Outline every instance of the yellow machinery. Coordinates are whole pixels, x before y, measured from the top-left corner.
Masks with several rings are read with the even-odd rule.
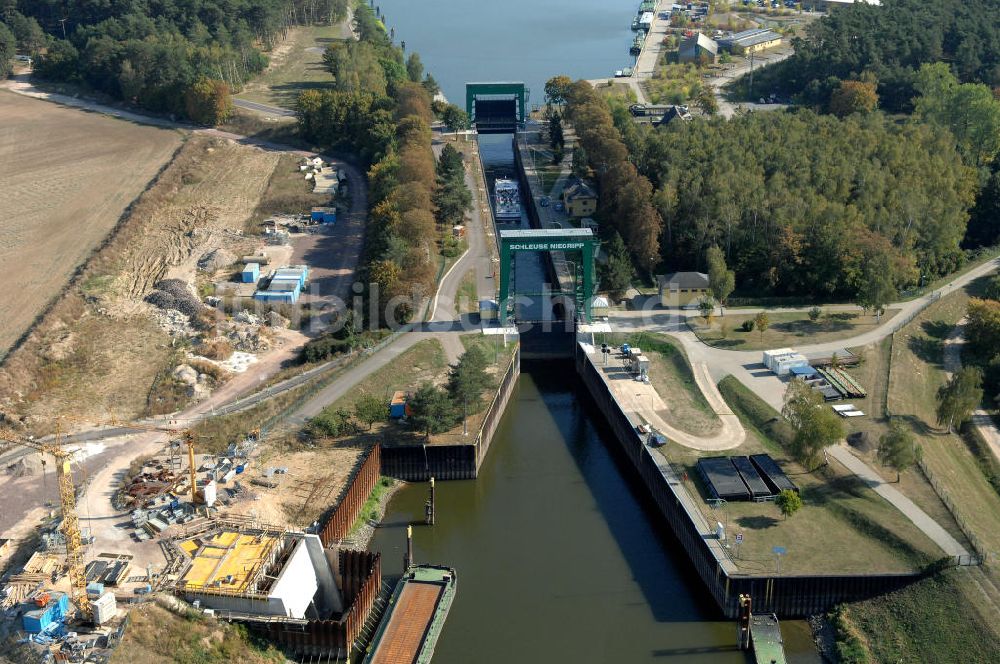
[[[56,461],[56,469],[62,514],[62,530],[65,537],[67,554],[66,565],[71,584],[71,597],[76,607],[82,614],[86,621],[92,618],[92,608],[86,592],[86,574],[83,562],[82,539],[76,507],[76,498],[70,463],[71,453],[59,445],[58,439],[53,443],[43,443],[6,431],[0,431],[0,439],[19,445],[23,445],[53,456]]]

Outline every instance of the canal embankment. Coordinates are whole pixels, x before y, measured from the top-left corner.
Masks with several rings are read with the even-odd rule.
[[[581,343],[576,352],[576,369],[586,393],[606,420],[618,445],[637,475],[660,516],[686,553],[709,595],[727,617],[736,618],[738,610],[737,601],[740,593],[753,596],[755,610],[775,613],[783,617],[803,617],[826,611],[838,603],[863,599],[901,588],[929,573],[926,568],[905,572],[873,574],[856,573],[790,574],[777,571],[753,573],[740,569],[728,541],[718,536],[720,522],[713,523],[706,518],[699,505],[700,499],[683,486],[685,478],[676,471],[662,454],[649,444],[647,436],[638,432],[636,426],[643,423],[620,404],[611,386],[590,352]],[[836,569],[836,561],[829,561],[831,569]]]

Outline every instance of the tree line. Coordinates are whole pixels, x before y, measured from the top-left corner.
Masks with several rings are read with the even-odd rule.
[[[757,92],[781,92],[799,95],[804,103],[825,107],[842,80],[859,80],[866,74],[876,79],[882,107],[893,112],[908,112],[916,95],[916,77],[921,64],[947,61],[962,82],[981,82],[991,87],[1000,87],[1000,0],[883,0],[879,6],[860,2],[842,7],[831,14],[809,24],[804,36],[793,40],[794,55],[783,62],[769,67],[759,73],[754,86]]]
[[[652,203],[653,188],[648,178],[640,173],[630,158],[628,150],[601,95],[586,81],[569,82],[566,77],[556,77],[546,87],[547,95],[552,102],[565,102],[565,116],[575,129],[579,146],[586,157],[586,166],[594,174],[599,193],[599,215],[602,221],[601,232],[608,235],[619,234],[638,268],[650,272],[660,261],[660,240],[662,221]]]
[[[431,150],[431,124],[435,118],[431,97],[438,85],[424,72],[417,53],[405,58],[402,49],[394,44],[373,9],[358,4],[355,15],[360,41],[330,46],[323,57],[334,81],[331,90],[303,92],[296,105],[301,134],[317,145],[353,151],[371,166],[368,172],[369,190],[369,220],[363,265],[370,312],[377,307],[380,324],[406,322],[414,315],[417,304],[433,290],[441,246],[450,235],[451,227],[461,222],[472,198],[465,184],[463,157],[451,147],[444,149],[439,163]]]
[[[450,367],[447,381],[442,388],[430,383],[423,383],[407,401],[411,425],[426,438],[450,430],[470,415],[478,412],[484,405],[483,394],[493,381],[487,371],[489,360],[484,350],[477,346],[464,353],[456,364]],[[389,408],[385,399],[373,394],[362,394],[355,403],[353,410],[329,407],[310,420],[305,430],[312,435],[337,437],[355,433],[361,430],[359,423],[364,423],[369,431],[375,423],[388,420]]]
[[[801,110],[795,112],[754,114],[726,121],[720,118],[673,123],[636,141],[632,156],[656,188],[654,200],[663,221],[661,265],[664,269],[702,269],[706,249],[718,244],[736,275],[737,287],[744,292],[854,298],[871,278],[888,276],[892,287],[901,289],[957,269],[964,257],[961,247],[977,185],[975,172],[964,164],[950,135],[920,123],[897,124],[879,113],[842,119]]]
[[[345,18],[348,0],[116,0],[112,3],[83,0],[1,0],[0,19],[18,34],[18,47],[35,58],[35,74],[44,79],[80,83],[115,98],[128,101],[152,111],[175,114],[210,124],[222,119],[227,111],[229,90],[238,88],[265,68],[268,59],[262,51],[270,48],[295,23],[336,21]],[[0,52],[4,40],[0,31]]]

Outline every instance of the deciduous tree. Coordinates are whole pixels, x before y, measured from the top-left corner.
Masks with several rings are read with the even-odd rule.
[[[354,413],[358,420],[367,424],[370,431],[375,422],[384,421],[388,416],[388,407],[384,399],[372,394],[365,393],[361,395],[354,408]]]
[[[563,75],[558,75],[549,79],[546,83],[544,89],[546,101],[550,104],[560,105],[565,103],[567,94],[572,84],[572,80],[568,77]]]
[[[763,342],[763,336],[770,325],[770,321],[766,312],[761,311],[753,318],[754,324],[753,328],[757,330],[760,336],[761,342]]]
[[[795,433],[792,445],[795,456],[806,466],[815,466],[819,453],[826,447],[843,437],[843,426],[838,416],[824,406],[824,398],[820,393],[814,390],[801,378],[794,378],[788,385],[785,396],[785,401],[782,413],[791,425]]]
[[[208,125],[216,125],[226,120],[232,112],[232,102],[228,85],[224,81],[202,78],[189,88],[185,95],[185,104],[188,117],[197,122]]]
[[[919,457],[919,449],[915,444],[913,435],[897,419],[890,424],[890,430],[880,437],[877,450],[877,456],[881,464],[893,468],[896,472],[897,476],[896,483],[900,481],[900,473],[906,470],[916,463]]]
[[[728,297],[735,288],[735,272],[728,269],[722,250],[714,244],[706,251],[706,261],[708,266],[709,286],[713,296],[720,305],[724,306]]]
[[[776,506],[780,509],[784,518],[791,516],[802,507],[802,501],[798,492],[788,489],[780,492],[775,501]]]
[[[844,117],[854,113],[866,113],[876,110],[878,103],[878,96],[876,90],[876,84],[872,82],[846,80],[841,82],[839,86],[831,95],[829,106],[830,112],[840,117]]]
[[[938,391],[937,421],[939,425],[946,425],[949,433],[953,431],[955,425],[960,425],[970,418],[973,411],[981,402],[983,397],[982,382],[982,373],[977,367],[963,367],[953,375],[946,384],[941,386]]]

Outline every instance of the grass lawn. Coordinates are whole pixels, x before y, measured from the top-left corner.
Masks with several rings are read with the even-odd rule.
[[[1000,552],[1000,497],[990,484],[980,468],[977,457],[959,435],[945,433],[937,425],[935,415],[937,390],[947,379],[942,363],[942,342],[954,325],[963,316],[968,299],[982,288],[984,279],[971,283],[967,289],[946,296],[926,309],[910,323],[895,334],[893,344],[888,399],[889,410],[893,416],[904,418],[910,425],[922,448],[925,465],[953,502],[957,513],[988,552]]]
[[[328,406],[324,410],[334,411],[338,409],[353,411],[354,406],[363,394],[373,394],[386,397],[386,404],[395,390],[414,390],[427,381],[442,385],[446,378],[448,364],[444,349],[437,339],[426,339],[417,343],[390,363],[371,374],[363,380],[349,393]]]
[[[731,502],[715,510],[706,501],[700,504],[706,518],[726,524],[730,538],[741,532],[745,535],[736,564],[749,573],[774,571],[775,563],[772,546],[784,546],[789,551],[781,560],[782,573],[904,572],[918,568],[940,557],[941,553],[935,544],[906,519],[901,519],[897,510],[836,463],[809,473],[789,457],[777,440],[780,430],[768,422],[780,420],[778,414],[732,377],[720,383],[720,389],[747,429],[747,440],[741,447],[725,454],[750,454],[765,452],[772,455],[801,490],[804,505],[798,513],[784,520],[774,503]],[[699,452],[678,446],[667,446],[665,455],[672,463],[682,466],[688,491],[705,499],[707,494],[695,469],[698,458],[718,454]]]
[[[884,412],[884,406],[889,374],[890,338],[885,338],[880,343],[850,350],[863,359],[862,363],[849,371],[870,392],[867,398],[849,400],[859,409],[866,413],[865,417],[843,419],[845,431],[852,443],[851,451],[880,474],[888,482],[894,483],[895,487],[912,500],[960,542],[968,544],[961,529],[922,472],[917,467],[901,473],[898,483],[895,470],[881,466],[876,457],[876,448],[879,438],[889,431],[889,421]]]
[[[868,662],[933,662],[992,663],[1000,661],[1000,642],[995,611],[984,598],[981,582],[981,570],[960,567],[921,581],[899,591],[880,597],[848,605],[841,610],[837,623],[841,660],[845,664]],[[855,646],[849,653],[842,650],[845,633],[856,634]]]
[[[459,285],[457,292],[457,296],[456,309],[458,314],[463,314],[474,313],[478,311],[478,298],[475,269],[468,271],[464,276]]]
[[[710,325],[701,317],[688,317],[687,324],[701,341],[711,346],[744,351],[770,349],[796,345],[805,342],[812,344],[845,339],[865,333],[877,327],[896,314],[898,310],[888,310],[877,323],[875,317],[852,312],[826,312],[815,322],[811,321],[806,312],[769,313],[770,327],[761,335],[759,331],[746,332],[739,328],[744,321],[753,319],[757,314],[741,314],[734,312],[721,317],[714,317]]]
[[[663,335],[647,333],[609,335],[608,342],[617,346],[624,342],[640,348],[650,360],[650,379],[654,388],[667,404],[667,412],[658,413],[665,420],[682,431],[700,436],[713,435],[721,426],[721,422],[705,399],[696,383],[688,360],[682,349],[671,342]],[[610,357],[608,362],[619,362],[618,358]]]
[[[414,391],[425,382],[443,385],[447,378],[449,366],[442,345],[435,339],[427,339],[419,342],[388,365],[371,374],[357,385],[351,392],[324,409],[327,413],[342,409],[352,413],[355,404],[363,394],[374,394],[385,397],[387,403],[394,390]],[[468,433],[464,434],[461,422],[449,431],[432,436],[428,444],[451,444],[473,442],[485,414],[485,410],[492,398],[501,373],[506,370],[516,345],[512,343],[496,345],[495,339],[478,333],[462,335],[461,340],[466,351],[475,346],[485,349],[490,360],[498,360],[487,369],[493,376],[493,386],[483,395],[482,410],[469,413],[466,424]],[[371,431],[362,431],[355,435],[345,437],[344,442],[349,445],[352,439],[360,443],[368,441],[374,437],[381,439],[384,444],[420,444],[426,442],[424,436],[408,425],[392,421],[375,425]]]
[[[503,335],[485,335],[478,332],[460,335],[460,339],[466,352],[474,347],[478,347],[485,351],[490,360],[494,365],[499,367],[498,371],[505,370],[510,358],[517,346],[516,342],[508,341],[505,345]]]
[[[340,24],[329,26],[301,26],[290,28],[286,39],[270,53],[271,63],[266,71],[249,83],[236,97],[242,99],[287,108],[294,108],[297,96],[305,90],[327,88],[332,82],[332,77],[323,64],[323,52],[329,43],[347,38],[350,32]]]

